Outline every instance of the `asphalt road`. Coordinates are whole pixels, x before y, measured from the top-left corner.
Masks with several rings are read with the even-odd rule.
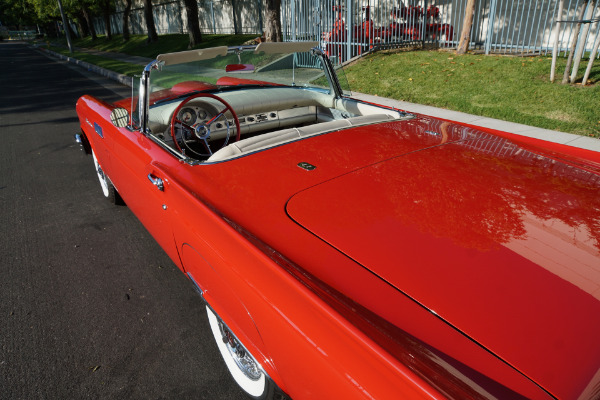
[[[0,42],[0,290],[0,399],[81,399],[86,398],[145,399],[240,399],[245,398],[230,377],[209,332],[204,305],[186,278],[169,259],[126,206],[112,206],[102,197],[90,156],[86,156],[72,138],[79,128],[74,105],[79,95],[88,94],[110,101],[126,96],[130,89],[104,80],[50,58],[25,45]]]

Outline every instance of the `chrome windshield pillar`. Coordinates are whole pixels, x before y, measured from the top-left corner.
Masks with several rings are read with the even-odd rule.
[[[330,86],[334,92],[334,96],[337,98],[342,98],[343,94],[343,89],[342,89],[338,79],[333,65],[330,60],[320,48],[315,47],[311,49],[311,53],[316,56],[318,56],[323,64],[323,69]]]
[[[160,61],[154,60],[145,67],[142,75],[140,84],[139,93],[138,105],[141,130],[144,134],[148,133],[148,121],[149,105],[150,83],[150,73],[152,69],[156,69],[159,67]]]

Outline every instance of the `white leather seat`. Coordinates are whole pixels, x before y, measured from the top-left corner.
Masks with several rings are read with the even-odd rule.
[[[249,153],[290,142],[295,140],[351,127],[368,124],[383,122],[394,119],[393,116],[386,114],[374,114],[330,121],[298,128],[291,128],[267,133],[249,138],[243,139],[238,142],[230,144],[214,153],[206,162],[212,162],[221,161]]]

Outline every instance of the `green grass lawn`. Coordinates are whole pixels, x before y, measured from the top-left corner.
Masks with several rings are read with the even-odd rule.
[[[600,138],[600,60],[596,61],[587,86],[549,83],[551,56],[524,57],[468,54],[460,57],[449,51],[432,50],[378,52],[362,58],[345,68],[347,78],[353,91],[443,108],[544,128]],[[160,36],[157,43],[147,44],[144,35],[133,35],[129,42],[124,43],[121,36],[116,35],[110,41],[100,36],[95,42],[88,38],[74,41],[75,46],[153,58],[158,54],[179,51],[188,50],[188,35],[173,34]],[[130,76],[141,72],[140,66],[115,61],[83,53],[75,53],[75,57]],[[198,47],[203,47],[238,45],[256,37],[256,35],[203,35],[204,42]],[[558,58],[557,81],[561,81],[566,59]],[[580,68],[579,81],[588,63],[584,60]],[[62,54],[68,54],[67,50],[61,49]]]
[[[131,35],[129,42],[124,42],[121,35],[113,35],[112,40],[107,40],[105,36],[98,36],[96,40],[92,41],[90,37],[74,40],[73,45],[77,47],[90,48],[103,51],[117,52],[154,59],[157,55],[188,50],[189,38],[188,34],[169,34],[159,36],[159,40],[155,43],[147,43],[147,35]],[[202,43],[194,48],[206,48],[220,46],[233,46],[241,44],[257,37],[257,34],[236,35],[212,34],[204,34]],[[67,41],[63,41],[65,46]]]
[[[104,57],[77,51],[69,54],[69,50],[64,47],[48,46],[48,49],[60,54],[90,63],[115,72],[129,76],[140,75],[142,71],[142,68],[139,64],[127,63]]]
[[[600,137],[600,60],[596,61],[588,86],[553,84],[549,82],[551,56],[523,57],[467,54],[460,57],[449,51],[418,51],[389,52],[375,53],[363,58],[346,68],[346,74],[351,88],[355,91],[505,120],[540,127],[596,137]],[[561,80],[566,60],[561,58],[558,63],[557,81]],[[581,68],[580,80],[587,65],[587,59]]]

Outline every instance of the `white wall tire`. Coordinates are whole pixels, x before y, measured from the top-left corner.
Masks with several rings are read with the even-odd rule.
[[[260,365],[238,340],[229,329],[225,323],[219,318],[211,308],[207,306],[207,314],[212,333],[225,363],[234,380],[247,395],[251,398],[259,400],[273,399],[275,385],[263,370]]]
[[[101,167],[93,150],[92,151],[92,155],[95,169],[101,188],[104,197],[114,204],[120,204],[122,201],[118,193],[114,187],[112,183],[108,177],[104,172]]]

